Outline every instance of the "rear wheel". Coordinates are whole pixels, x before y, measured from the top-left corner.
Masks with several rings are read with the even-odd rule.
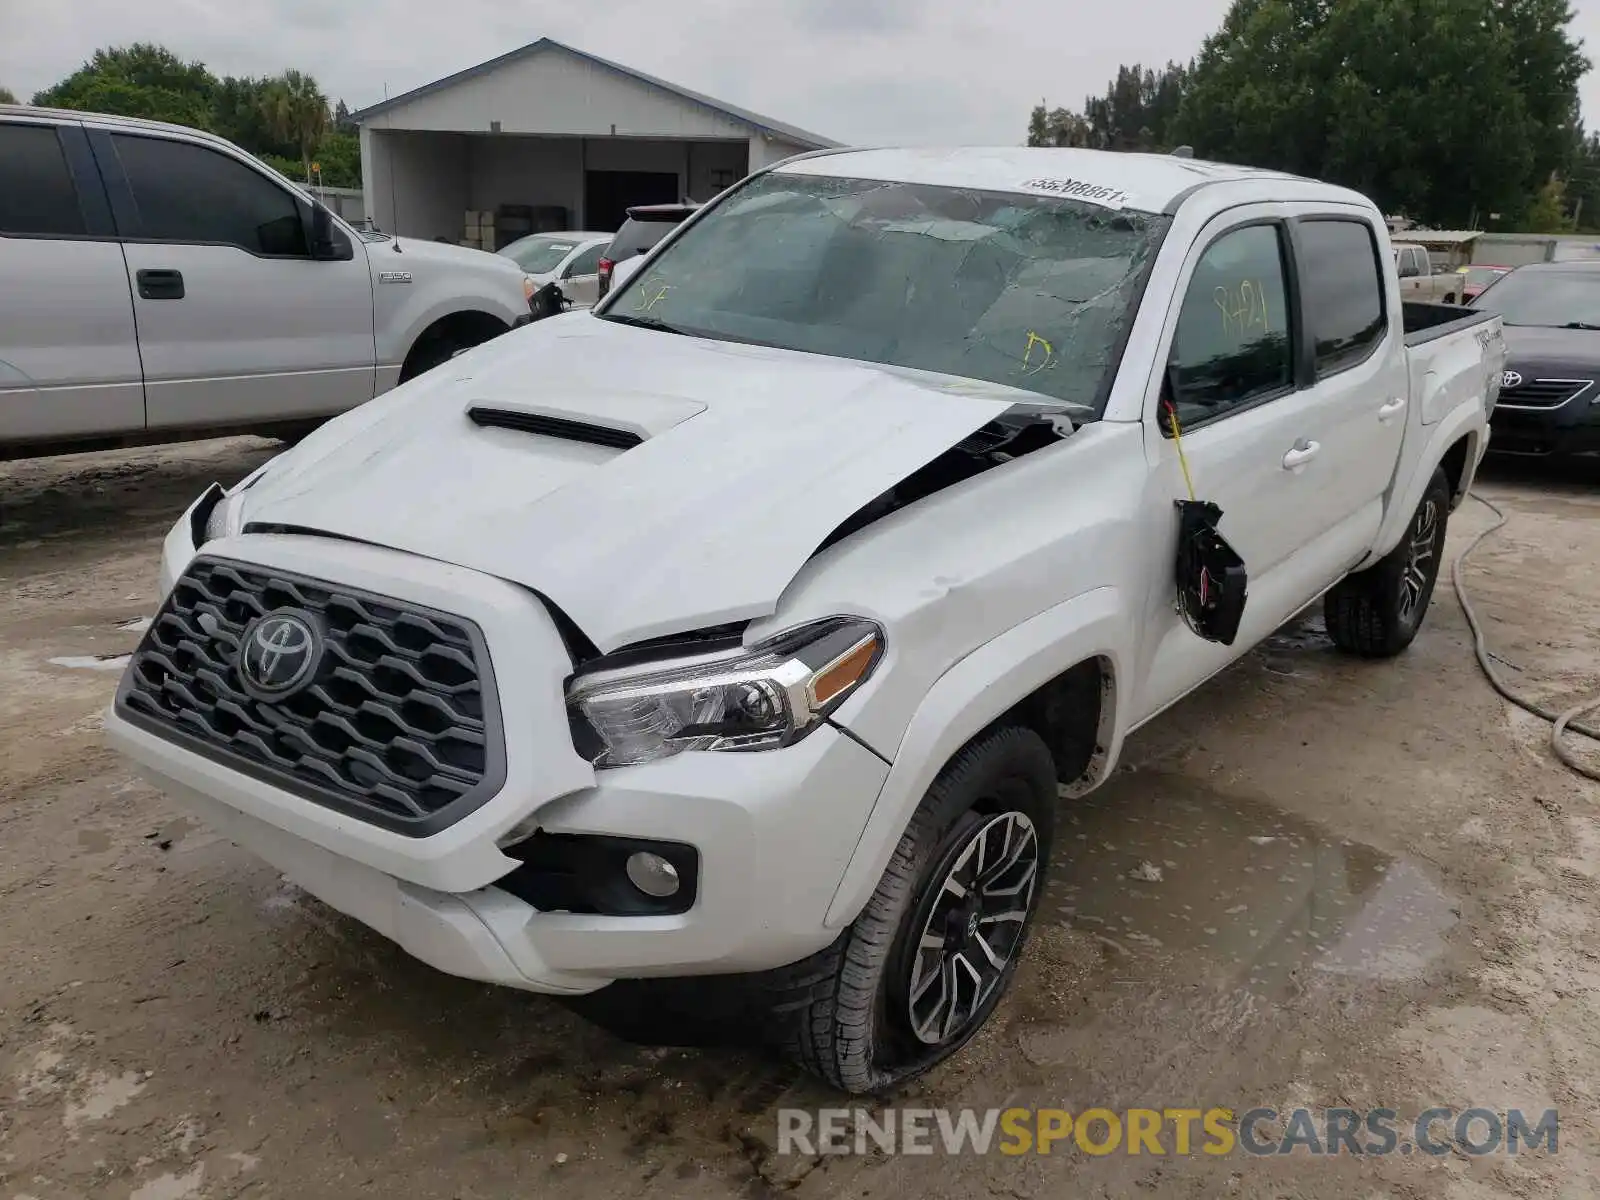
[[[918,1076],[960,1049],[985,1023],[1011,983],[1042,892],[1051,839],[1056,780],[1051,753],[1034,731],[1010,726],[975,739],[948,764],[920,803],[868,905],[841,937],[824,951],[767,976],[774,1028],[782,1049],[801,1065],[835,1087],[854,1093],[879,1092]]]
[[[1410,645],[1419,630],[1436,585],[1447,528],[1451,488],[1443,471],[1436,470],[1400,543],[1387,556],[1366,570],[1350,576],[1330,591],[1323,604],[1328,633],[1339,649],[1365,657],[1394,657]]]

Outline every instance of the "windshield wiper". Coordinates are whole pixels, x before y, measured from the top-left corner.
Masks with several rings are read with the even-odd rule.
[[[1567,329],[1593,331],[1600,330],[1600,324],[1589,323],[1578,321],[1571,321],[1560,327]]]
[[[685,336],[699,336],[655,317],[630,314],[616,314],[606,313],[601,319],[636,327]]]

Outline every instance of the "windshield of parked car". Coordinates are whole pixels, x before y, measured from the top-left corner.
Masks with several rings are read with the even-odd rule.
[[[1489,267],[1469,267],[1464,270],[1464,285],[1468,287],[1484,288],[1500,276],[1506,273],[1504,269]]]
[[[1474,300],[1474,307],[1501,314],[1505,325],[1551,327],[1600,328],[1600,270],[1527,270],[1508,273],[1494,282]]]
[[[546,274],[554,271],[575,248],[577,244],[573,239],[549,235],[532,235],[515,241],[502,248],[498,253],[512,259],[528,274]]]
[[[1057,197],[779,172],[758,176],[662,250],[603,313],[606,318],[715,339],[756,343],[1003,384],[1097,411],[1135,305],[1140,281],[1170,220],[1162,216]]]

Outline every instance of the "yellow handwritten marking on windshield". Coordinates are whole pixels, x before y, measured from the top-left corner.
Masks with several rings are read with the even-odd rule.
[[[660,285],[657,291],[646,300],[635,304],[635,311],[649,312],[670,290],[670,285]]]
[[[1220,312],[1223,334],[1243,338],[1253,331],[1271,332],[1270,318],[1265,293],[1259,282],[1246,279],[1233,287],[1221,286],[1214,289],[1213,299]]]
[[[1054,351],[1051,343],[1033,331],[1029,331],[1022,364],[1025,375],[1037,374],[1051,365],[1054,360]],[[1031,366],[1033,353],[1036,346],[1043,347],[1043,354],[1037,366]]]

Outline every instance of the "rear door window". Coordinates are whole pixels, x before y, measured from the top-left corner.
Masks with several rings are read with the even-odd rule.
[[[140,228],[128,236],[151,240],[191,243],[232,245],[256,255],[305,257],[310,254],[299,207],[291,193],[247,165],[219,152],[193,143],[129,135],[113,135],[117,156],[126,174],[140,218]]]
[[[80,236],[86,233],[86,223],[56,128],[50,125],[0,124],[0,205],[0,235],[43,236]]]
[[[1298,266],[1303,312],[1313,340],[1317,374],[1323,377],[1348,368],[1364,360],[1383,339],[1387,327],[1384,292],[1377,241],[1370,226],[1361,221],[1333,219],[1319,219],[1300,222],[1297,231]]]

